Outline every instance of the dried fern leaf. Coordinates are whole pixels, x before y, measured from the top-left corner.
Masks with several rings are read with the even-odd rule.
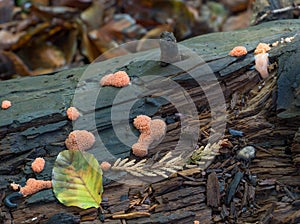
[[[145,171],[143,170],[140,172],[146,176],[152,177],[156,177],[157,175],[157,174],[149,171]]]
[[[130,161],[123,165],[123,167],[130,167],[134,165],[136,160],[134,159]]]
[[[140,161],[133,166],[131,167],[135,168],[143,166],[147,160],[148,159],[144,159]]]
[[[130,170],[126,170],[129,171],[127,172],[134,176],[141,177],[145,176],[144,175],[138,172]]]
[[[156,174],[165,178],[168,178],[168,175],[163,171],[154,171]]]
[[[118,166],[119,162],[120,164],[121,158],[118,158],[114,164],[113,167],[114,167]]]
[[[126,158],[122,160],[118,165],[118,166],[122,166],[130,159]]]
[[[174,165],[173,168],[177,170],[182,170],[184,168],[182,166]]]
[[[167,153],[159,162],[160,163],[162,163],[168,159],[171,158],[172,154],[171,151]]]
[[[180,161],[181,159],[181,157],[176,157],[166,162],[167,165],[172,164],[173,164]]]
[[[167,171],[171,173],[176,173],[177,171],[171,168],[167,167],[161,167],[161,169]]]

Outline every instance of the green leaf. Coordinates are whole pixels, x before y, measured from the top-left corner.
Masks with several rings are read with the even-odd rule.
[[[103,189],[102,182],[102,172],[98,162],[93,155],[85,152],[69,150],[64,151],[60,152],[56,159],[52,173],[52,178],[53,190],[56,197],[61,203],[67,206],[76,206],[84,209],[92,207],[98,208],[101,202]]]

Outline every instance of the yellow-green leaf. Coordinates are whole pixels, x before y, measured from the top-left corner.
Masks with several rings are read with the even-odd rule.
[[[98,162],[93,155],[85,152],[77,151],[66,150],[59,153],[55,162],[53,170],[52,175],[53,190],[56,197],[61,203],[67,206],[76,206],[84,209],[92,207],[98,208],[100,206],[103,189],[102,182],[102,172]]]

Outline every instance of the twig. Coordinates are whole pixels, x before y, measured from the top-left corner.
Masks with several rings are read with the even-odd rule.
[[[290,6],[278,9],[270,10],[265,13],[261,16],[255,21],[255,24],[257,24],[263,20],[267,17],[272,14],[277,14],[286,12],[294,10],[300,10],[300,5],[296,5],[294,6]]]
[[[112,216],[113,219],[131,219],[141,217],[149,217],[150,215],[150,213],[146,212],[131,212],[133,213],[121,214],[117,214]]]

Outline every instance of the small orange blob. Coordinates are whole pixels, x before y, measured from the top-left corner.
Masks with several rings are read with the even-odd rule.
[[[138,142],[132,145],[132,151],[135,156],[139,157],[143,157],[147,155],[148,153],[148,146],[145,144]]]
[[[11,101],[5,100],[3,100],[1,106],[2,109],[9,109],[7,108],[11,107],[12,104]]]
[[[234,56],[237,57],[242,56],[247,54],[247,49],[243,46],[237,46],[233,48],[229,53],[230,56]]]
[[[109,162],[105,161],[101,163],[100,166],[103,171],[107,171],[111,168],[111,164]]]
[[[21,188],[19,192],[23,194],[24,197],[31,195],[43,189],[47,189],[52,187],[52,183],[51,181],[37,180],[33,178],[29,178],[27,181],[25,186]]]
[[[68,117],[68,119],[72,120],[73,121],[78,119],[80,115],[79,111],[74,107],[69,107],[66,112]]]
[[[45,160],[43,158],[39,157],[35,159],[31,165],[32,170],[37,173],[40,173],[44,168],[45,164]]]
[[[95,142],[95,138],[93,134],[92,133],[85,130],[76,130],[71,132],[65,142],[66,147],[70,150],[76,150],[85,151],[89,149],[93,146]]]
[[[142,133],[146,133],[150,134],[150,124],[151,118],[145,115],[139,115],[135,118],[134,119],[133,124],[135,127],[136,128]]]
[[[256,54],[265,53],[271,49],[269,45],[270,44],[263,43],[259,43],[256,48],[254,52],[254,54]]]
[[[196,220],[195,219],[194,224],[200,224],[200,222]]]
[[[107,86],[122,87],[126,86],[130,84],[130,79],[128,75],[125,71],[119,71],[113,74],[109,74],[104,76],[100,81],[100,85],[103,86]]]

